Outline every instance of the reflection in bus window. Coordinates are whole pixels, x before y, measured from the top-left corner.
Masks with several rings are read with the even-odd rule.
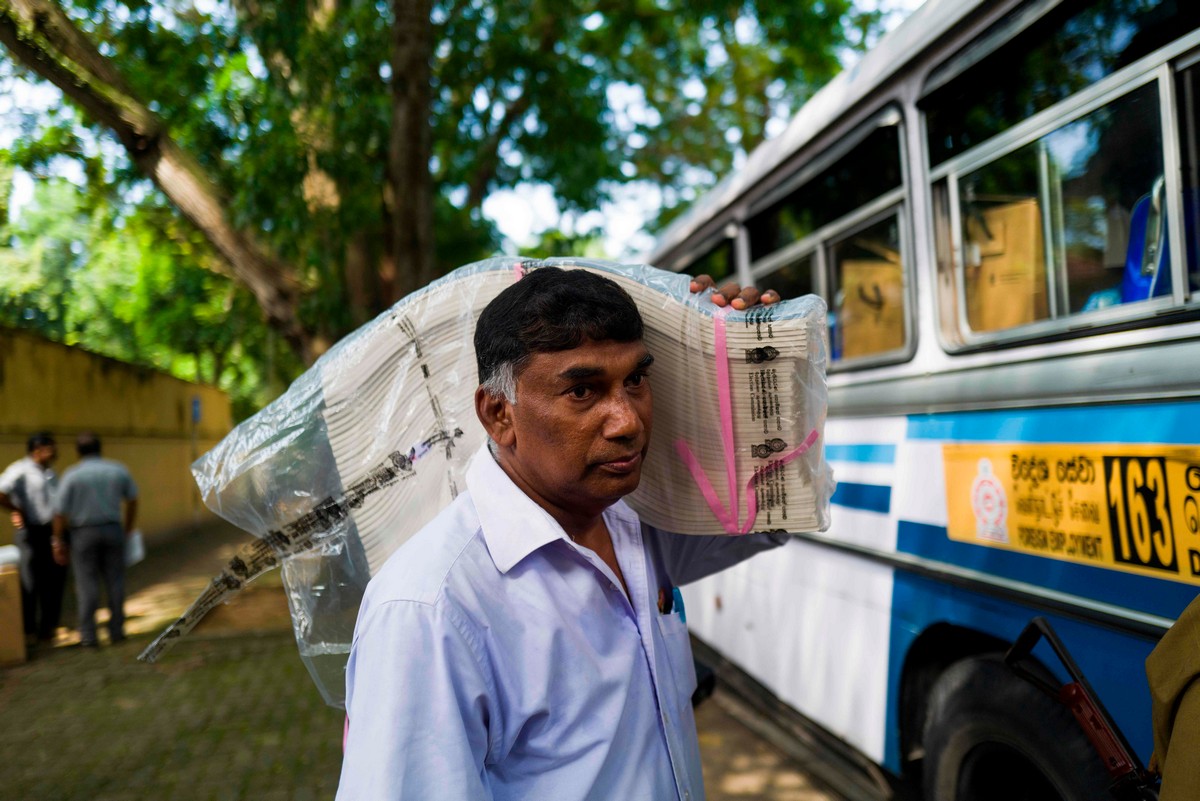
[[[810,254],[797,259],[778,269],[756,280],[756,285],[763,290],[772,289],[778,293],[781,299],[791,299],[814,293],[816,289],[813,283],[814,269],[814,257]]]
[[[863,206],[875,198],[902,185],[902,174],[898,125],[882,125],[873,131],[849,153],[779,202],[748,221],[752,262],[764,257]]]
[[[903,271],[900,250],[898,217],[892,216],[832,243],[828,250],[832,284],[832,301],[830,305],[829,322],[832,358],[836,360],[868,356],[893,351],[903,347],[905,339]]]
[[[1193,293],[1200,292],[1200,64],[1181,71],[1177,78],[1176,87],[1180,121],[1181,164],[1182,168],[1185,248],[1189,279],[1188,288]]]
[[[1157,87],[1151,83],[959,179],[964,304],[969,328],[976,332],[999,331],[1043,319],[1088,312],[1170,293],[1169,267],[1164,269],[1163,161]]]
[[[1189,0],[1068,0],[961,74],[930,94],[922,104],[926,114],[931,164],[938,165],[1081,90],[1179,36],[1181,32],[1200,26],[1200,3]]]

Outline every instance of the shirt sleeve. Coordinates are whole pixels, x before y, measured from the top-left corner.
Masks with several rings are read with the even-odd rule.
[[[492,798],[484,766],[489,749],[489,723],[493,693],[483,665],[483,650],[477,635],[447,608],[410,601],[391,601],[362,611],[347,668],[347,708],[349,724],[337,799],[385,799],[436,798],[451,801],[484,801]]]
[[[123,491],[125,500],[136,500],[138,497],[138,488],[127,468],[124,473],[123,486]]]
[[[20,462],[16,462],[8,466],[0,475],[0,493],[11,495],[23,473],[20,468]]]
[[[788,535],[764,532],[735,536],[719,535],[715,536],[687,535],[665,532],[643,523],[646,535],[657,550],[669,577],[674,585],[685,585],[721,571],[758,553],[781,546],[787,541]]]

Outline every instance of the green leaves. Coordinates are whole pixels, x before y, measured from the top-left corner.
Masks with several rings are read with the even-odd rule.
[[[575,0],[436,0],[430,19],[433,47],[429,118],[436,265],[443,271],[495,252],[502,242],[481,206],[490,193],[529,182],[550,186],[561,209],[574,217],[595,208],[623,183],[642,182],[662,190],[668,218],[699,194],[836,72],[840,51],[867,43],[880,23],[878,13],[857,13],[849,0],[649,0],[585,3]],[[391,302],[392,273],[408,269],[392,215],[397,195],[426,189],[390,185],[388,167],[396,91],[410,76],[392,70],[394,6],[383,0],[59,0],[64,10],[217,188],[232,226],[261,243],[303,286],[296,304],[306,335],[329,343]],[[47,184],[9,235],[16,245],[0,252],[8,277],[3,314],[15,320],[31,309],[35,323],[113,353],[222,383],[254,380],[241,363],[258,358],[279,365],[251,296],[231,282],[212,244],[168,205],[100,127],[66,104],[30,122],[0,162],[46,177],[63,156],[83,164],[83,188]],[[555,252],[595,251],[595,231],[568,235],[548,232],[538,247]],[[32,270],[49,282],[36,299],[24,279]]]

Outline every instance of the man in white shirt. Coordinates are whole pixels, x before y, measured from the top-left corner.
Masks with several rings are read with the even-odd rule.
[[[469,467],[465,492],[393,556],[369,585],[360,611],[347,672],[348,732],[339,799],[702,799],[703,790],[696,732],[690,702],[696,679],[678,587],[782,542],[781,536],[707,537],[674,535],[649,528],[620,500],[638,486],[652,425],[651,355],[642,341],[642,320],[629,296],[610,280],[582,270],[542,268],[528,274],[489,304],[478,321],[475,344],[481,383],[475,409],[491,440]],[[758,292],[725,288],[716,302],[752,306]]]
[[[40,432],[28,437],[26,457],[14,462],[0,474],[0,506],[12,511],[15,529],[14,542],[19,550],[19,569],[23,609],[23,623],[27,644],[53,641],[60,621],[67,568],[54,561],[51,544],[52,498],[58,479],[51,465],[57,457],[56,441],[48,432]]]

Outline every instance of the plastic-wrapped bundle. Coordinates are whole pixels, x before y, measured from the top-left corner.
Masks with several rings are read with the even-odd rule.
[[[606,275],[628,291],[644,316],[646,345],[653,355],[654,427],[639,489],[627,499],[644,521],[661,529],[691,534],[739,534],[760,530],[815,531],[827,528],[833,483],[819,446],[826,405],[823,301],[813,296],[740,312],[714,306],[706,296],[690,294],[688,277],[648,267],[569,259],[538,261],[500,258],[463,267],[405,299],[340,342],[265,410],[243,423],[192,467],[205,501],[220,516],[259,537],[217,577],[192,607],[142,654],[151,661],[217,604],[281,561],[300,652],[327,702],[340,707],[344,690],[344,665],[362,592],[389,556],[451,501],[463,486],[468,461],[486,439],[472,402],[478,382],[472,338],[476,319],[487,303],[526,272],[544,266],[587,269]]]

